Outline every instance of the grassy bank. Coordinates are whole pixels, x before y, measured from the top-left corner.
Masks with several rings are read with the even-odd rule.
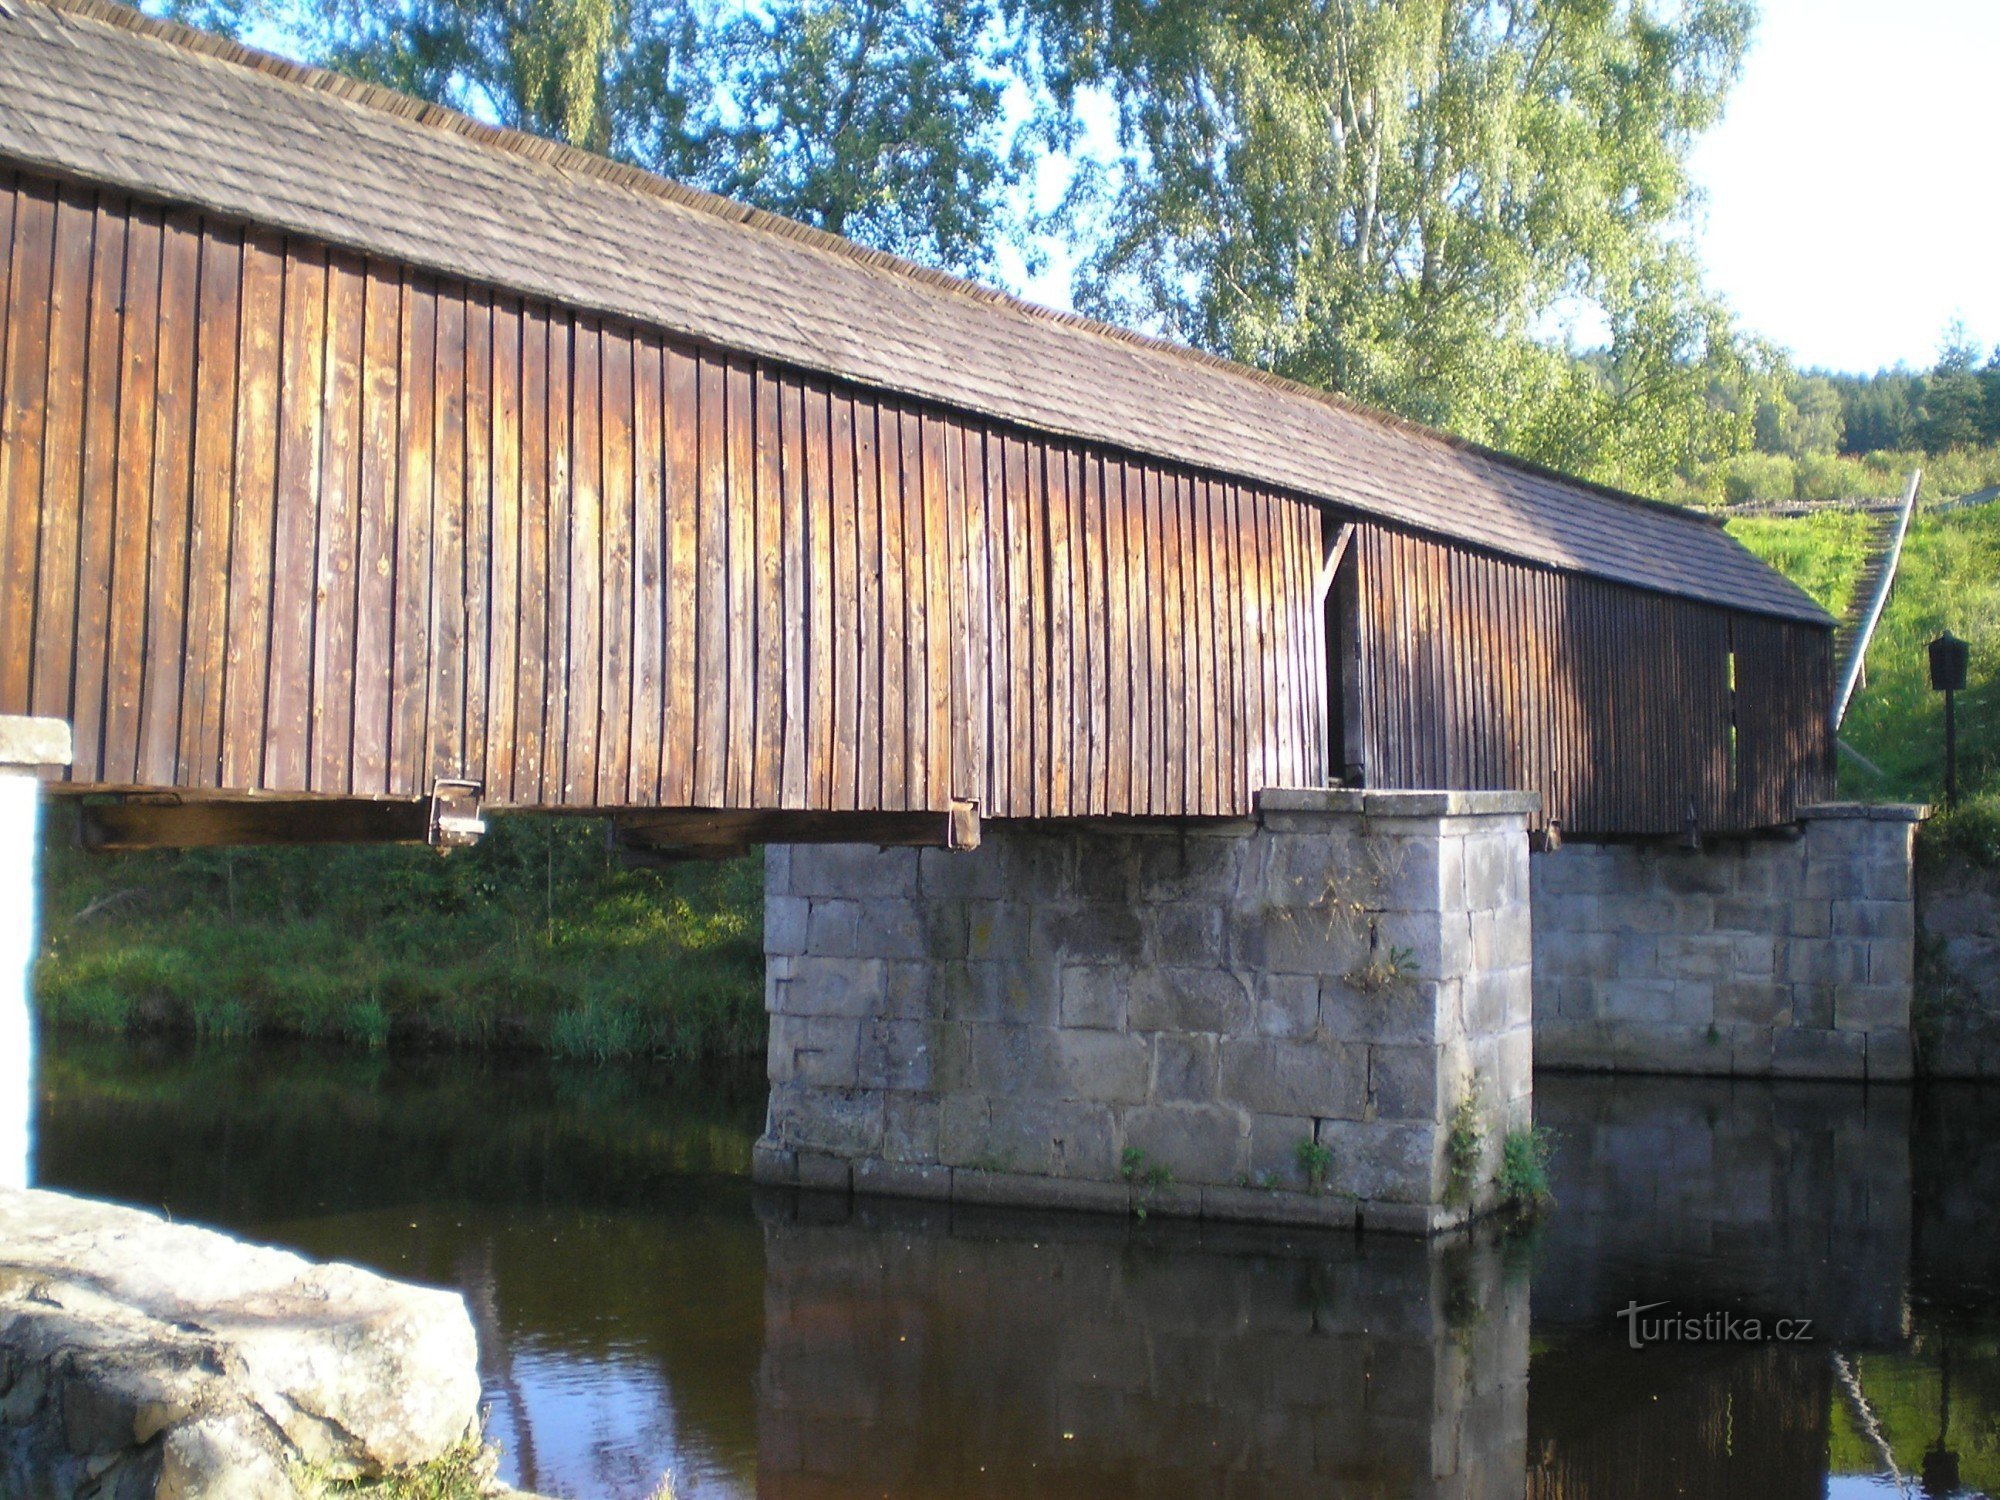
[[[574,1058],[657,1056],[677,1059],[750,1054],[762,1049],[761,859],[643,871],[624,868],[606,851],[601,823],[551,818],[495,818],[479,845],[444,857],[424,848],[363,846],[90,856],[74,848],[63,809],[55,808],[45,845],[43,944],[34,982],[37,1006],[45,1022],[103,1033],[186,1032],[208,1037],[259,1035],[337,1039],[377,1048],[390,1044],[534,1048]]]
[[[1940,800],[1944,777],[1943,699],[1929,688],[1926,643],[1946,629],[1971,643],[1972,667],[1969,689],[1959,695],[1960,779],[1966,802],[1958,813],[1927,828],[1925,837],[2000,857],[2000,503],[1940,514],[1917,513],[1907,536],[1898,578],[1868,656],[1867,679],[1851,706],[1841,737],[1880,771],[1871,771],[1849,756],[1841,759],[1842,794],[1866,799]],[[1838,615],[1846,609],[1864,566],[1868,529],[1861,517],[1832,513],[1799,518],[1734,520],[1730,530]]]

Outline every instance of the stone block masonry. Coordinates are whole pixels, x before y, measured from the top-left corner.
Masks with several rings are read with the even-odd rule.
[[[1912,873],[1914,832],[1923,808],[1831,803],[1804,810],[1796,835],[1719,842],[1697,851],[1638,844],[1572,844],[1532,859],[1535,1058],[1543,1066],[1696,1074],[1906,1080],[1912,1075],[1911,1006],[1916,917]]]
[[[1169,827],[1045,828],[991,824],[976,852],[792,845],[767,851],[766,927],[770,1110],[756,1165],[761,1181],[972,1201],[1432,1232],[1491,1206],[1500,1141],[1531,1116],[1531,988],[1525,795],[1266,791],[1253,821]]]

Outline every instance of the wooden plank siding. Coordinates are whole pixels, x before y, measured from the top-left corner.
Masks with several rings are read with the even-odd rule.
[[[1257,788],[1325,780],[1324,638],[1312,591],[1321,517],[1303,501],[1135,455],[1058,439],[257,228],[142,207],[115,195],[0,172],[0,713],[54,713],[78,726],[73,788],[382,797],[422,797],[440,777],[479,782],[489,807],[941,811],[969,796],[987,817],[1243,815]]]
[[[1833,795],[1832,743],[1825,710],[1832,693],[1831,635],[1824,628],[1748,614],[1535,566],[1384,526],[1358,526],[1349,607],[1359,619],[1351,702],[1359,708],[1363,780],[1384,789],[1533,789],[1544,798],[1539,823],[1558,822],[1566,835],[1682,834],[1692,820],[1704,832],[1746,831],[1790,822],[1799,806]]]

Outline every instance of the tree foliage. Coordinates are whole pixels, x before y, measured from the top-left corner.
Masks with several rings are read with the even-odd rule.
[[[1749,0],[1691,0],[1665,7],[1626,0],[1256,0],[1221,8],[1202,0],[1052,0],[1026,6],[1058,105],[1100,89],[1116,100],[1121,154],[1106,170],[1082,172],[1070,219],[1084,246],[1078,298],[1090,309],[1563,466],[1642,485],[1744,443],[1752,418],[1739,389],[1756,367],[1701,284],[1682,240],[1692,197],[1685,157],[1694,137],[1718,118],[1754,20]],[[1579,361],[1557,336],[1568,314],[1605,336],[1603,358]]]
[[[1008,43],[989,0],[778,0],[755,10],[708,0],[178,0],[176,13],[193,22],[265,42],[276,38],[293,54],[507,126],[569,142],[921,261],[975,274],[990,267],[995,249],[1015,236],[1011,190],[1026,169],[1027,156],[1004,114]]]

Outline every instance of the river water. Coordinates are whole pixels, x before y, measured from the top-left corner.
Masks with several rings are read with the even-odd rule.
[[[1536,1228],[1435,1248],[1403,1240],[955,1210],[756,1191],[745,1180],[764,1098],[755,1070],[697,1078],[659,1070],[277,1049],[183,1049],[55,1038],[43,1056],[38,1182],[168,1209],[178,1216],[464,1291],[479,1329],[490,1432],[512,1481],[561,1497],[646,1497],[670,1471],[680,1498],[957,1500],[961,1497],[1726,1497],[2000,1494],[2000,1091],[1540,1076],[1537,1114],[1558,1131],[1554,1209]]]

